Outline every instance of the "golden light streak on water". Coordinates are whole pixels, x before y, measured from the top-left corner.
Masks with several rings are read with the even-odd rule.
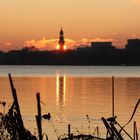
[[[57,75],[56,78],[56,105],[59,106],[65,106],[66,96],[66,76],[65,75],[63,76]]]

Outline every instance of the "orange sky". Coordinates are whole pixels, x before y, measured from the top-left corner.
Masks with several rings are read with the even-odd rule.
[[[140,0],[21,0],[0,0],[0,20],[1,18],[0,27],[0,50],[16,49],[24,45],[31,44],[35,45],[40,48],[45,47],[50,50],[57,42],[56,38],[57,40],[59,33],[60,28],[62,24],[65,34],[66,42],[69,47],[75,44],[83,43],[89,44],[90,41],[101,41],[108,40],[113,41],[113,45],[117,47],[122,47],[126,42],[127,38],[140,38],[140,4]]]

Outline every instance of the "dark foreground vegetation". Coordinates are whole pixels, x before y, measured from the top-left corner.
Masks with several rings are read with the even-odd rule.
[[[20,50],[12,50],[8,52],[0,52],[0,65],[140,65],[140,50],[130,50],[124,49],[104,50],[95,50],[92,48],[86,48],[74,50],[60,51],[52,50],[54,51],[40,51],[36,49],[33,47],[27,48],[29,47],[25,47]]]

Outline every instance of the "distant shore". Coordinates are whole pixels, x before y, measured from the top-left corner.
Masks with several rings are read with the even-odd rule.
[[[137,51],[123,50],[125,49],[119,50],[115,49],[111,51],[109,50],[96,51],[92,50],[87,50],[85,47],[85,49],[78,51],[80,50],[68,50],[64,52],[52,51],[39,51],[19,50],[14,50],[7,52],[0,52],[0,65],[75,65],[82,66],[91,65],[96,66],[100,65],[109,66],[140,66],[140,51],[135,50]]]

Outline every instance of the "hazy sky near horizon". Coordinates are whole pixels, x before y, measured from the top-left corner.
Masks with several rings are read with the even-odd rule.
[[[62,24],[65,33],[65,37],[72,45],[84,41],[88,44],[91,40],[95,41],[110,40],[118,47],[122,47],[122,45],[126,43],[127,38],[140,38],[140,0],[0,0],[0,49],[15,48],[19,46],[27,44],[40,45],[39,47],[43,47],[48,46],[49,50],[54,41],[56,45],[57,40],[56,40],[59,36],[59,31]]]

